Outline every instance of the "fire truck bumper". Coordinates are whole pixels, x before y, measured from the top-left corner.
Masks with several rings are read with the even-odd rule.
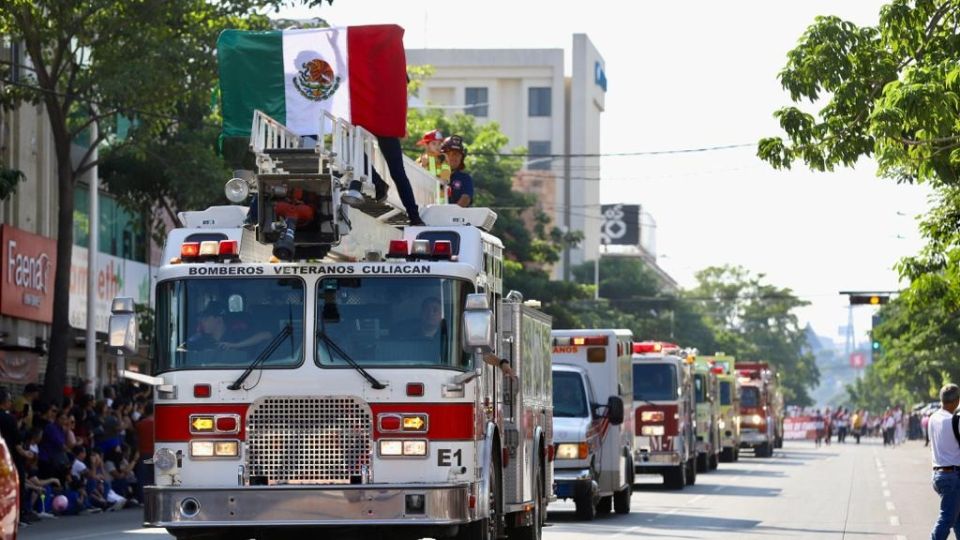
[[[194,488],[149,486],[145,488],[144,525],[150,527],[185,528],[202,527],[297,526],[410,525],[453,525],[466,523],[476,519],[470,505],[471,495],[475,495],[475,484],[394,484],[386,485],[369,484],[363,485],[309,486],[262,486],[227,488]]]
[[[663,470],[675,467],[682,462],[682,458],[679,452],[647,452],[641,451],[635,453],[634,466],[635,470],[635,474],[662,474]]]
[[[743,429],[741,432],[740,448],[753,448],[770,442],[766,433],[753,429]]]

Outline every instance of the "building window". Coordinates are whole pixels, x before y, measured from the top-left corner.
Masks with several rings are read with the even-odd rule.
[[[98,242],[99,252],[137,262],[147,263],[148,242],[144,218],[127,211],[111,196],[101,192],[99,199],[99,211],[100,217]],[[86,248],[89,244],[89,187],[81,185],[74,190],[74,245]]]
[[[465,90],[465,113],[477,117],[488,117],[488,88],[484,87],[467,87]]]
[[[551,153],[551,141],[529,141],[528,146],[528,151],[529,157],[527,163],[527,170],[551,170],[551,166],[553,161],[553,157],[548,157]]]
[[[533,117],[547,117],[551,116],[552,108],[552,89],[549,87],[530,87],[528,90],[528,116]]]

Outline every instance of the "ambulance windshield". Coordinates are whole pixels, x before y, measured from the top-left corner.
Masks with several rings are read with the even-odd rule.
[[[460,369],[469,369],[470,356],[463,352],[461,341],[462,314],[466,295],[474,290],[467,282],[446,278],[335,277],[322,279],[318,284],[317,329],[317,361],[321,366],[350,367],[344,353],[358,365],[383,367],[442,366]]]
[[[552,375],[553,381],[553,417],[585,418],[589,416],[583,382],[580,374],[576,372],[562,371],[554,371]]]
[[[634,400],[659,401],[673,401],[678,399],[678,385],[675,365],[666,363],[635,363],[633,367],[634,395]]]
[[[217,368],[245,369],[289,324],[292,330],[262,363],[262,367],[291,367],[301,364],[303,352],[304,289],[302,280],[289,278],[235,279],[224,278],[214,279],[195,278],[162,282],[158,285],[156,306],[156,354],[158,371]]]

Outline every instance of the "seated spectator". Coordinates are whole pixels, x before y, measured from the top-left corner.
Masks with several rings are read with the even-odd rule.
[[[126,499],[118,494],[112,489],[111,480],[111,475],[107,470],[103,454],[99,449],[95,448],[90,451],[88,467],[90,471],[90,477],[87,483],[87,490],[92,506],[111,511],[120,510],[126,503]]]
[[[441,152],[446,156],[446,160],[453,172],[450,177],[448,202],[463,207],[469,207],[473,204],[474,191],[473,178],[464,171],[467,150],[463,143],[462,137],[455,135],[445,139],[441,146]]]
[[[69,469],[67,452],[71,449],[67,446],[67,431],[71,417],[65,412],[57,412],[56,421],[49,424],[44,428],[42,437],[39,446],[39,469],[41,478],[64,478]]]

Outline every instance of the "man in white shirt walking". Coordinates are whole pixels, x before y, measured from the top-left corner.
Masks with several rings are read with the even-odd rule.
[[[932,453],[933,475],[933,488],[941,499],[939,517],[930,537],[934,540],[944,540],[948,538],[950,530],[960,539],[960,525],[957,521],[960,510],[960,444],[953,430],[953,417],[960,401],[960,387],[954,384],[946,384],[940,391],[941,408],[930,417],[928,426]]]

